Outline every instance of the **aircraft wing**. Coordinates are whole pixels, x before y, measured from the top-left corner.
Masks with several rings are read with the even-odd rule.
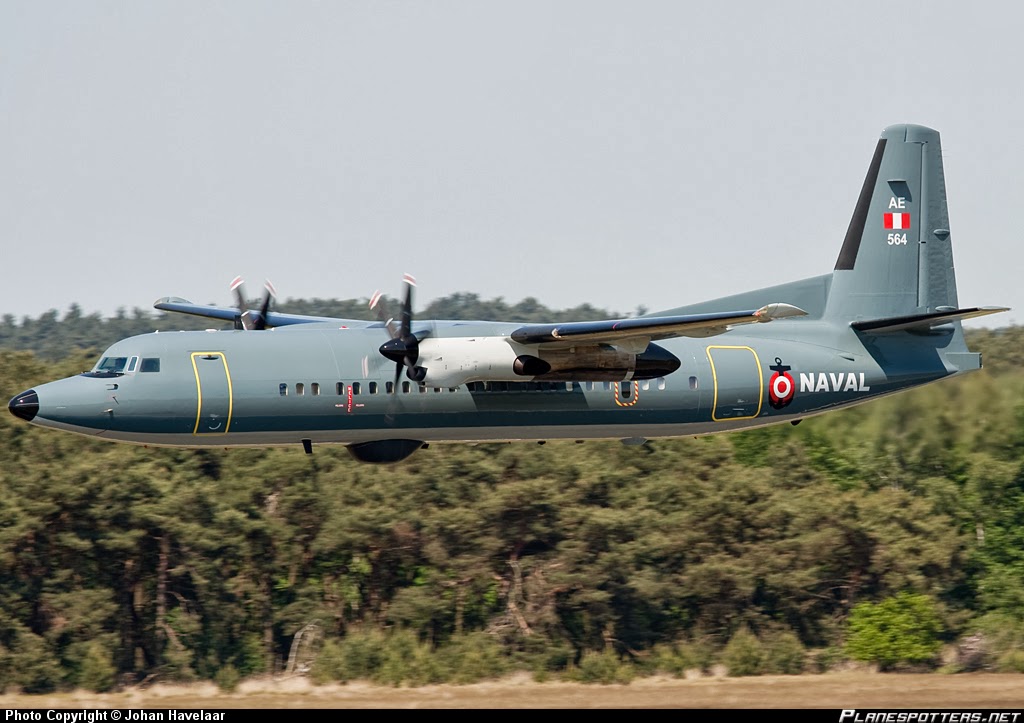
[[[164,297],[154,302],[154,308],[159,310],[186,314],[231,322],[235,322],[240,317],[239,309],[196,304],[178,297]],[[277,327],[311,323],[345,321],[347,320],[324,317],[267,312],[267,327]],[[364,324],[368,322],[352,320],[354,324]]]
[[[512,332],[511,339],[519,343],[569,346],[605,343],[614,344],[634,340],[644,343],[679,336],[706,337],[724,333],[730,326],[752,323],[762,323],[782,318],[804,316],[808,313],[790,304],[774,303],[755,310],[748,310],[672,316],[648,317],[601,321],[530,325],[521,327]]]

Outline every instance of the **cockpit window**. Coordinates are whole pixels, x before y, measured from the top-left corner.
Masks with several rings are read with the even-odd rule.
[[[128,358],[126,357],[103,357],[94,371],[104,371],[116,373],[124,371],[124,368]]]
[[[139,372],[160,372],[160,358],[142,358]]]
[[[125,366],[129,357],[103,357],[92,371],[84,373],[82,376],[106,378],[120,376],[124,374]]]

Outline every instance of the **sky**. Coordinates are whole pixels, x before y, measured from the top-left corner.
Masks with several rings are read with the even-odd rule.
[[[621,312],[666,309],[832,271],[880,130],[891,123],[919,123],[941,131],[960,304],[1012,306],[1013,311],[971,323],[985,327],[1024,322],[1023,252],[1015,215],[1024,196],[1024,101],[1018,89],[1024,62],[1024,5],[1008,2],[656,2],[555,1],[461,2],[58,1],[0,0],[0,315],[32,316],[78,303],[86,313],[150,307],[158,297],[175,294],[199,303],[232,304],[229,282],[241,273],[255,297],[264,278],[272,279],[281,298],[367,298],[377,289],[397,296],[405,271],[418,277],[417,306],[458,291],[515,302],[530,296],[555,309],[585,303]]]

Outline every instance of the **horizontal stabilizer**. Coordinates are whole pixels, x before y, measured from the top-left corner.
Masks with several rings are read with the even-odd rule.
[[[973,307],[962,309],[953,309],[922,314],[901,316],[872,320],[851,322],[851,326],[856,330],[865,333],[879,334],[892,333],[900,331],[927,331],[936,326],[956,320],[972,318],[1008,311],[1009,307]]]
[[[777,319],[807,315],[805,311],[789,304],[774,303],[755,310],[668,316],[643,317],[629,319],[555,324],[540,324],[523,326],[511,333],[511,339],[517,343],[571,346],[582,344],[614,343],[629,340],[642,339],[646,342],[680,336],[701,337],[711,336],[725,332],[733,325],[771,321]]]

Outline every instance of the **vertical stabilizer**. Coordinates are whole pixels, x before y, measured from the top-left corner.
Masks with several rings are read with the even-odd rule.
[[[826,316],[839,321],[889,318],[949,310],[958,307],[939,133],[931,129],[915,125],[895,125],[884,129],[876,147],[837,262],[826,308]]]

